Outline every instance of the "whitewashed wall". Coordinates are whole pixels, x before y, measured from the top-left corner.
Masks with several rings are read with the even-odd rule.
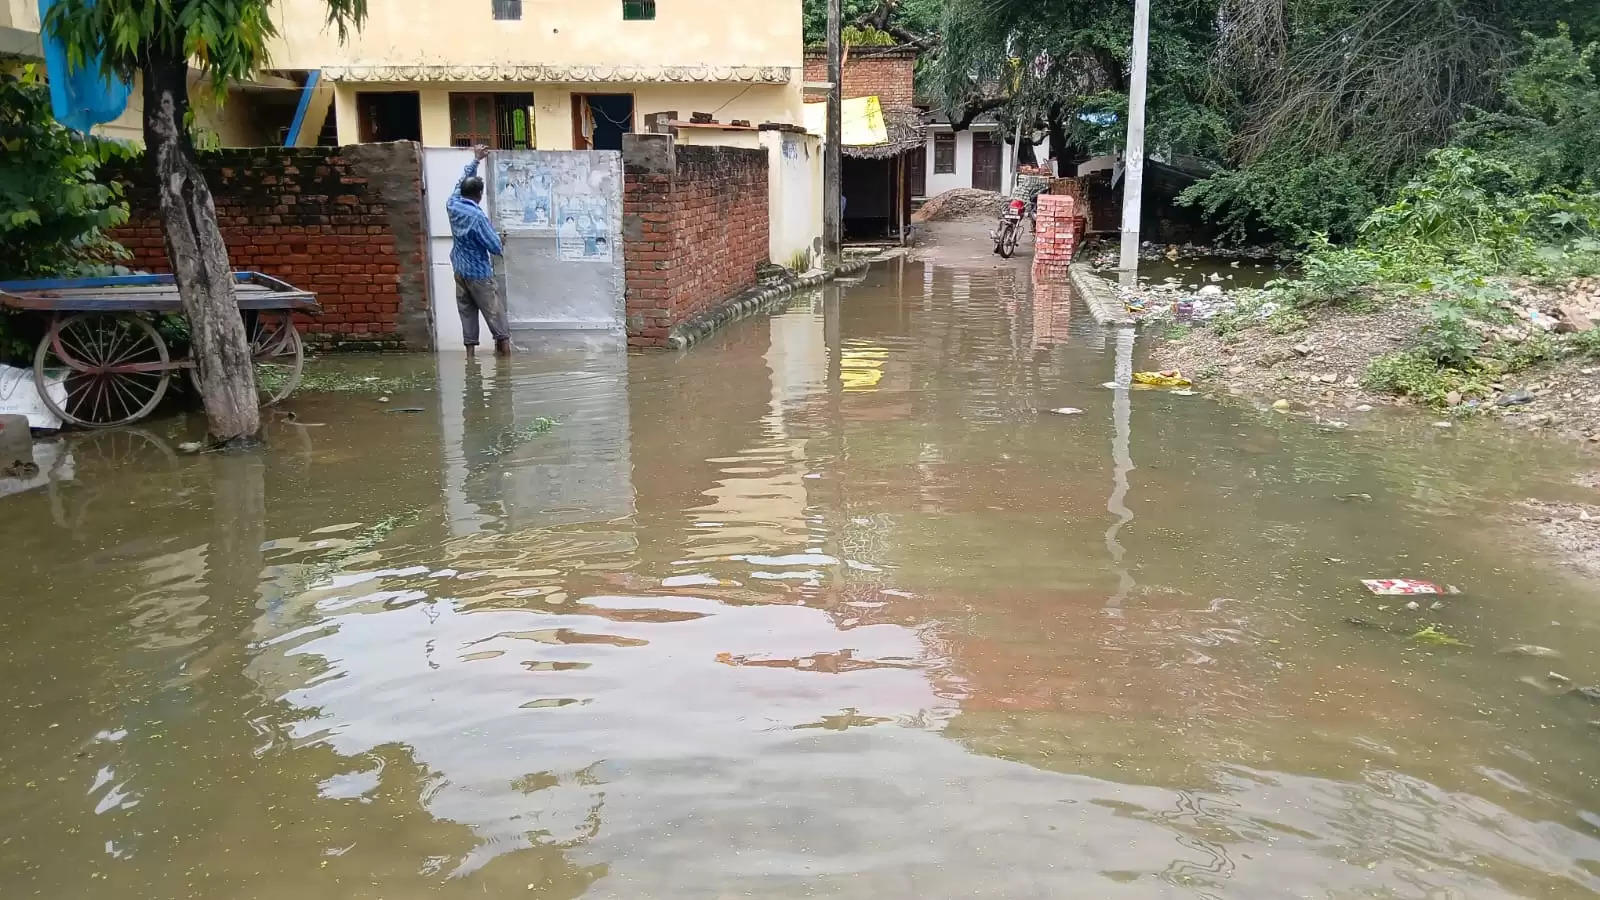
[[[769,170],[769,253],[771,262],[786,266],[798,253],[807,253],[814,264],[820,254],[823,225],[822,206],[822,163],[821,140],[818,136],[769,130],[760,133],[762,145],[768,150]]]

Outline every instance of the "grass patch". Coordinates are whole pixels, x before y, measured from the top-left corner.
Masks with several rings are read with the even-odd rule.
[[[329,552],[306,569],[296,583],[296,591],[302,591],[331,576],[342,568],[348,561],[377,547],[396,530],[417,523],[421,514],[421,509],[413,509],[405,512],[385,517],[358,532],[348,543]]]
[[[1414,348],[1381,356],[1371,362],[1363,377],[1363,385],[1372,390],[1410,397],[1439,408],[1448,407],[1448,395],[1455,392],[1463,399],[1487,397],[1489,390],[1476,376],[1455,368],[1443,367],[1421,350]]]
[[[550,431],[558,424],[555,420],[539,416],[527,423],[508,429],[500,434],[492,445],[485,449],[485,453],[494,458],[498,458],[512,452],[535,437]]]
[[[1190,334],[1191,328],[1185,325],[1172,325],[1164,332],[1163,337],[1166,341],[1173,342],[1181,341]]]

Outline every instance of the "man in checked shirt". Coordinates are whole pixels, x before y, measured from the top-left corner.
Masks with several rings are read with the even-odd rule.
[[[502,243],[481,205],[485,183],[477,174],[479,163],[489,155],[487,146],[480,145],[474,148],[474,160],[466,166],[454,192],[447,202],[447,211],[453,237],[451,260],[455,279],[457,304],[467,353],[472,356],[479,341],[479,313],[487,320],[494,341],[496,355],[510,355],[511,343],[504,306],[498,297],[490,255],[503,256]]]

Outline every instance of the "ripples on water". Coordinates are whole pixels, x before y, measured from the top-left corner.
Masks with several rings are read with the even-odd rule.
[[[1197,398],[1105,391],[1119,346],[1051,290],[1032,290],[1007,271],[951,271],[906,264],[876,270],[861,288],[806,297],[781,316],[742,323],[690,355],[627,356],[601,340],[549,345],[510,364],[384,360],[434,383],[394,402],[427,407],[425,416],[392,415],[366,397],[304,397],[262,457],[174,457],[166,435],[73,438],[53,486],[6,498],[0,532],[17,555],[0,692],[12,723],[0,739],[0,888],[5,896],[381,897],[440,896],[1550,897],[1600,890],[1591,709],[1542,687],[1546,668],[1599,682],[1586,589],[1505,543],[1489,516],[1496,491],[1554,490],[1569,462],[1489,437],[1441,437],[1425,428],[1331,434]],[[1373,574],[1443,578],[1469,589],[1439,611],[1384,610],[1353,583]],[[1426,620],[1473,646],[1429,649],[1404,638]],[[537,415],[563,424],[506,452],[507,436]],[[1497,655],[1513,641],[1551,645],[1560,661]],[[1070,420],[1037,413],[1069,403],[1089,411]],[[1352,629],[1357,614],[1389,630]]]

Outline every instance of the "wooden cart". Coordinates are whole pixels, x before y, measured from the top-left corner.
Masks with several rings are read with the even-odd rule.
[[[174,359],[156,324],[157,315],[183,312],[172,275],[134,275],[99,278],[0,282],[0,307],[50,314],[50,323],[34,355],[34,374],[42,401],[65,422],[85,427],[106,427],[130,424],[147,416],[160,404],[175,372],[186,370],[192,380],[196,364],[190,359]],[[237,298],[255,364],[256,383],[263,407],[280,401],[291,394],[299,383],[304,361],[304,344],[294,324],[293,313],[320,313],[314,295],[259,272],[239,272],[235,274]]]

